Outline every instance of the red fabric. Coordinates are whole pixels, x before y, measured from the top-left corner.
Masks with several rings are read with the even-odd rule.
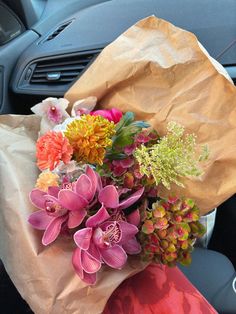
[[[193,285],[188,280],[177,267],[173,268],[157,265],[151,265],[140,273],[124,281],[114,292],[109,299],[103,314],[168,314],[216,314],[217,312],[213,308]]]

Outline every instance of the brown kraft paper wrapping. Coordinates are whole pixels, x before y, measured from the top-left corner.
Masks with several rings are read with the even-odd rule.
[[[219,204],[235,192],[236,162],[236,92],[234,86],[218,70],[200,46],[194,35],[177,28],[169,23],[154,17],[150,17],[137,23],[106,48],[92,65],[65,95],[72,102],[90,96],[96,96],[99,101],[99,106],[103,108],[119,107],[123,111],[134,111],[136,118],[149,121],[161,134],[165,133],[167,122],[172,120],[182,123],[188,132],[195,132],[198,136],[198,143],[203,144],[208,143],[211,153],[204,167],[205,175],[198,181],[186,181],[186,190],[177,189],[177,193],[194,198],[205,213]],[[0,205],[0,256],[13,282],[22,296],[36,314],[81,314],[94,314],[101,313],[110,295],[123,280],[144,268],[138,259],[132,258],[123,270],[119,271],[105,268],[100,272],[97,284],[93,287],[86,286],[74,272],[71,262],[72,251],[74,247],[71,239],[62,237],[48,247],[44,247],[41,243],[42,232],[33,229],[27,222],[28,215],[36,209],[29,203],[28,194],[34,186],[38,173],[35,162],[35,144],[40,126],[40,119],[35,116],[10,116],[0,116],[0,178],[1,182]]]
[[[203,164],[203,169],[205,173],[201,178],[186,180],[184,189],[173,185],[171,192],[193,198],[201,210],[202,215],[207,213],[232,195],[236,190],[236,87],[226,78],[227,74],[219,64],[209,56],[193,34],[180,29],[165,21],[154,17],[149,17],[134,25],[107,47],[103,51],[96,60],[78,81],[70,88],[65,97],[72,103],[79,99],[95,95],[98,99],[98,107],[106,109],[117,107],[124,112],[133,111],[137,119],[147,120],[162,136],[166,131],[166,126],[169,121],[175,121],[185,126],[187,132],[194,132],[197,136],[198,145],[208,144],[210,155],[208,161]]]

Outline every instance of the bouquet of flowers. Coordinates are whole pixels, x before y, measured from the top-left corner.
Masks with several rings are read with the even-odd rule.
[[[30,200],[38,210],[30,215],[29,222],[35,229],[44,230],[42,242],[45,246],[51,244],[60,236],[69,237],[74,243],[75,248],[72,254],[72,263],[76,273],[86,284],[95,284],[98,272],[103,264],[115,269],[120,269],[125,265],[129,255],[139,255],[142,260],[172,266],[179,262],[187,266],[191,261],[190,253],[196,240],[206,232],[199,221],[199,210],[192,199],[180,197],[171,193],[171,186],[175,184],[183,187],[182,178],[201,176],[203,172],[198,164],[208,158],[208,151],[206,145],[199,152],[194,134],[186,134],[183,126],[173,121],[168,123],[166,135],[162,137],[144,121],[136,121],[133,112],[122,113],[117,107],[110,110],[93,110],[97,101],[94,96],[75,103],[70,117],[66,111],[68,103],[66,99],[49,98],[32,108],[33,112],[42,116],[41,126],[42,133],[36,144],[37,167],[42,171],[37,180],[35,188],[30,192]],[[169,191],[169,198],[161,198],[159,194],[160,185]]]

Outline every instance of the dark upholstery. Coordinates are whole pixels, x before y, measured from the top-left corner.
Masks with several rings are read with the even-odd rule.
[[[3,314],[28,314],[33,313],[30,309],[25,301],[23,300],[13,284],[8,275],[0,259],[0,313]]]
[[[232,287],[232,282],[236,275],[236,273],[233,265],[228,258],[220,253],[213,251],[200,248],[196,248],[192,255],[192,263],[189,267],[179,266],[179,267],[186,276],[205,297],[213,306],[219,313],[230,314],[236,314],[236,295]]]
[[[211,240],[208,247],[212,250],[220,252],[228,257],[234,265],[236,270],[236,195],[234,195],[220,206],[219,206],[217,210],[216,221],[213,233]]]

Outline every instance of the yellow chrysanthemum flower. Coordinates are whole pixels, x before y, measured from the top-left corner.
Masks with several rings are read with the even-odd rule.
[[[111,146],[112,142],[111,138],[115,133],[115,127],[114,122],[111,122],[101,116],[82,115],[80,119],[75,120],[69,124],[67,126],[65,133],[64,133],[68,140],[74,151],[74,156],[79,163],[80,161],[102,165],[106,152],[106,148]]]
[[[58,185],[59,176],[56,174],[49,171],[45,171],[47,172],[42,172],[39,176],[36,183],[35,187],[43,191],[47,192],[49,186],[58,186],[59,184]]]

